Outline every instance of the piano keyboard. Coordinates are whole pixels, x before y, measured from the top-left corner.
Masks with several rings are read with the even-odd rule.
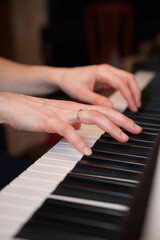
[[[154,72],[138,72],[135,76],[140,87],[143,91],[143,104],[142,108],[138,113],[134,114],[129,111],[125,102],[119,92],[115,92],[110,98],[114,103],[115,108],[133,119],[143,127],[143,132],[139,135],[134,135],[129,133],[130,137],[129,142],[124,144],[119,143],[102,130],[97,127],[83,125],[78,132],[93,150],[92,156],[84,156],[75,149],[64,139],[58,143],[8,185],[0,192],[0,239],[23,239],[44,240],[51,239],[68,240],[77,239],[79,240],[134,239],[139,236],[142,224],[154,168],[158,147],[160,128],[160,111],[158,103],[160,103],[160,96],[156,94],[159,84],[156,77],[152,83],[149,82],[155,77]]]

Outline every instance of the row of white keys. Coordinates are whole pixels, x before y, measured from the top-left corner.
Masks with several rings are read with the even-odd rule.
[[[9,236],[15,235],[23,225],[31,216],[42,204],[49,195],[73,168],[83,155],[76,150],[64,139],[63,139],[58,143],[39,159],[18,177],[2,190],[0,195],[0,234],[5,234]],[[81,131],[83,136],[85,130],[86,135],[91,135],[89,131],[92,131],[92,138],[87,138],[87,142],[91,147],[103,132],[98,129],[94,131],[94,126],[90,126],[88,132],[86,127],[84,131],[83,127],[82,125],[79,135]]]
[[[24,172],[1,191],[0,196],[0,240],[2,235],[2,234],[6,236],[14,236],[19,230],[27,221],[36,210],[50,195],[49,195],[58,185],[72,169],[76,164],[82,157],[82,154],[76,150],[64,139],[63,139],[58,143],[46,153]],[[105,132],[97,127],[93,126],[88,126],[82,125],[81,129],[77,131],[80,136],[85,140],[91,148],[96,141]],[[123,99],[121,95],[115,93],[112,99],[116,108],[123,112],[127,106]],[[116,105],[118,101],[118,105]]]

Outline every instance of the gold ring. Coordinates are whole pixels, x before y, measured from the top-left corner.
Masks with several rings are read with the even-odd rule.
[[[79,109],[77,113],[77,119],[79,122],[80,124],[80,112],[84,109]]]

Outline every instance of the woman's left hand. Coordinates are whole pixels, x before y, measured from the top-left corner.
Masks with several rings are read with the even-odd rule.
[[[117,90],[119,90],[127,102],[128,106],[132,112],[136,112],[141,105],[141,93],[139,89],[133,74],[130,73],[123,70],[118,69],[110,65],[106,64],[102,64],[100,65],[95,65],[82,67],[78,67],[65,69],[65,73],[62,78],[58,83],[59,87],[66,93],[70,96],[80,101],[96,105],[106,106],[113,107],[112,102],[108,98],[101,95],[93,91],[106,88],[111,87]]]

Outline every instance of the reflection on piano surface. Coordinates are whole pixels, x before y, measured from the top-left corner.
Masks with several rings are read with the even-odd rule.
[[[143,90],[142,107],[138,113],[133,113],[126,109],[125,111],[126,104],[122,104],[119,109],[143,127],[143,132],[139,135],[134,135],[129,132],[130,140],[124,144],[118,142],[98,128],[94,126],[82,126],[79,133],[92,148],[93,152],[92,156],[84,156],[75,150],[64,138],[24,172],[1,191],[0,196],[0,239],[27,239],[40,240],[55,239],[70,240],[75,239],[82,240],[118,240],[139,239],[145,214],[157,157],[160,133],[160,98],[159,94],[160,84],[160,73],[149,83],[153,75],[149,75],[144,75],[146,79],[140,79],[141,88],[148,86]],[[116,93],[111,98],[114,102],[116,97],[120,93]]]

